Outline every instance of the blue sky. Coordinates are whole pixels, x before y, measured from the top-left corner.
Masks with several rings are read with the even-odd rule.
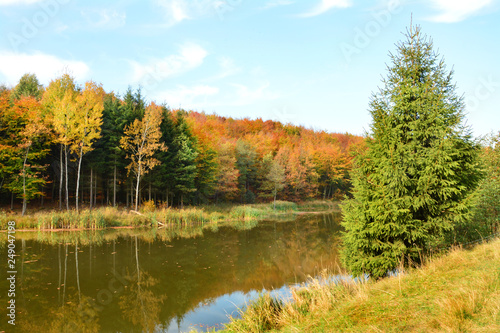
[[[25,72],[35,73],[44,85],[68,70],[81,84],[90,79],[102,83],[105,90],[123,94],[128,87],[141,87],[147,99],[166,104],[173,108],[179,107],[227,116],[270,119],[302,125],[313,129],[361,134],[368,130],[371,119],[368,109],[370,95],[380,87],[389,60],[388,53],[395,50],[395,44],[403,38],[402,33],[410,23],[411,16],[433,40],[449,69],[454,68],[458,94],[463,94],[467,105],[467,121],[477,136],[500,130],[500,15],[500,0],[429,0],[423,1],[401,0],[366,1],[356,0],[205,0],[87,1],[65,0],[0,0],[0,83],[14,85]]]

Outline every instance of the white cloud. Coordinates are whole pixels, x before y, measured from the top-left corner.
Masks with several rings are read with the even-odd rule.
[[[315,16],[320,15],[332,9],[337,8],[347,8],[351,6],[352,6],[352,0],[321,0],[318,4],[309,11],[305,13],[304,13],[297,16],[304,17],[311,17]]]
[[[198,0],[194,1],[190,0],[155,0],[156,5],[160,7],[164,12],[166,21],[164,26],[169,27],[186,20],[193,19],[210,15],[214,15],[219,1],[213,0]]]
[[[108,28],[112,29],[120,27],[125,25],[126,17],[125,12],[121,12],[114,9],[101,9],[99,10],[85,10],[81,12],[82,15],[87,21],[91,26],[98,28]]]
[[[44,0],[0,0],[0,6],[19,5],[27,5],[39,2],[41,2]]]
[[[176,89],[168,90],[157,93],[155,97],[158,102],[166,102],[170,106],[174,108],[180,107],[189,108],[187,109],[196,108],[202,108],[208,106],[207,97],[210,96],[217,95],[219,92],[219,88],[207,85],[197,85],[192,87],[188,87],[180,85]]]
[[[475,1],[467,0],[429,0],[432,6],[442,13],[435,16],[429,18],[429,20],[437,22],[450,23],[458,22],[463,20],[472,15],[475,14],[488,6],[493,3],[493,0],[473,0]]]
[[[87,64],[81,61],[67,60],[54,56],[41,53],[28,54],[0,51],[0,73],[4,77],[5,83],[13,85],[17,84],[22,75],[26,73],[34,73],[42,84],[47,84],[59,74],[66,72],[70,73],[78,81],[84,81],[90,70]]]
[[[146,64],[142,64],[135,61],[130,62],[132,66],[133,74],[132,80],[135,82],[139,82],[143,81],[150,82],[152,78],[157,85],[160,81],[170,77],[184,73],[193,69],[201,65],[208,53],[205,49],[198,45],[193,43],[186,43],[181,46],[178,54],[168,56],[164,58],[159,58],[153,59]]]
[[[295,3],[295,1],[287,0],[273,0],[275,1],[270,1],[264,5],[261,9],[265,10],[268,9],[275,8],[275,7],[291,5],[291,4]]]

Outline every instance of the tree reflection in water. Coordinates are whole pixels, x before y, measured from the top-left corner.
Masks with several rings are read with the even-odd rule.
[[[334,270],[338,267],[337,248],[340,214],[302,216],[291,222],[264,221],[257,224],[242,223],[235,228],[218,225],[201,225],[196,227],[176,228],[96,231],[75,233],[18,233],[18,239],[25,242],[22,263],[23,280],[16,295],[17,325],[18,332],[146,332],[175,330],[190,323],[215,325],[225,320],[201,322],[207,318],[196,317],[206,309],[218,314],[211,317],[223,318],[234,309],[233,303],[241,301],[241,295],[265,289],[269,290],[304,281],[307,277],[316,275],[325,268]],[[8,287],[5,281],[0,281],[0,294],[6,295]],[[7,247],[0,241],[0,255],[6,255]],[[6,309],[2,308],[0,315],[5,317]]]

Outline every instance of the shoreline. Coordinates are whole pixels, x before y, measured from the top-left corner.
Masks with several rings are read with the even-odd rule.
[[[243,222],[258,221],[276,217],[314,215],[338,212],[338,201],[316,201],[297,203],[280,201],[277,209],[273,209],[273,203],[237,205],[205,206],[188,207],[184,209],[170,208],[139,212],[111,207],[102,207],[92,210],[82,210],[77,214],[75,210],[65,211],[50,210],[38,212],[23,216],[16,214],[0,216],[0,233],[7,232],[8,228],[5,227],[9,221],[15,221],[18,228],[15,232],[31,232],[35,231],[52,232],[101,230],[114,229],[163,228],[201,224]]]

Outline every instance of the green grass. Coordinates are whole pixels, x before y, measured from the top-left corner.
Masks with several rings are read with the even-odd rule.
[[[337,284],[323,284],[317,279],[310,280],[307,287],[295,288],[292,292],[293,300],[285,302],[273,300],[269,295],[264,295],[246,309],[241,318],[233,321],[226,328],[226,332],[419,332],[500,332],[500,239],[480,245],[471,250],[456,249],[439,258],[431,260],[421,268],[410,270],[396,277],[360,283],[344,282]]]
[[[18,214],[10,214],[0,211],[0,230],[6,230],[8,221],[16,221],[16,230],[29,229],[47,230],[60,229],[102,229],[115,226],[141,226],[184,225],[214,223],[233,221],[256,221],[261,219],[274,217],[283,214],[294,214],[299,212],[302,206],[307,212],[312,204],[317,208],[331,209],[335,204],[322,201],[318,202],[298,205],[292,202],[276,201],[276,207],[271,203],[244,205],[212,205],[189,207],[184,209],[172,208],[157,208],[150,202],[145,202],[139,214],[122,208],[103,207],[91,210],[85,209],[78,214],[73,210],[67,211],[40,211],[22,216]],[[249,227],[248,222],[244,227]]]

